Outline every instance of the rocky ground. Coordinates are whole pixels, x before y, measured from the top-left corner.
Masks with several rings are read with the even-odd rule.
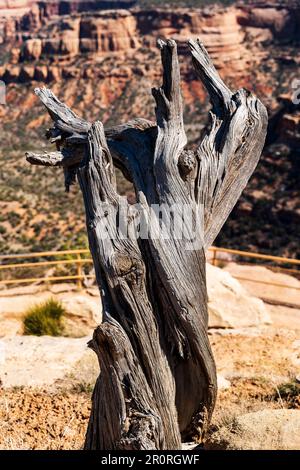
[[[273,329],[262,330],[255,328],[241,332],[232,330],[229,334],[212,333],[210,337],[220,375],[219,380],[221,389],[209,434],[210,447],[220,440],[220,430],[225,426],[227,431],[239,416],[262,410],[300,410],[300,390],[289,393],[283,393],[284,388],[283,384],[290,384],[299,370],[299,330]],[[17,386],[2,389],[0,393],[0,449],[79,449],[83,446],[85,432],[91,407],[91,392],[97,373],[97,365],[91,352],[75,365],[65,378],[56,381],[50,386],[29,387]],[[256,424],[257,434],[252,439],[251,446],[258,448],[269,432],[260,437],[258,442],[259,432]],[[272,447],[283,448],[288,445],[290,441],[278,442]]]
[[[242,267],[229,262],[226,270],[208,266],[210,325],[209,334],[217,365],[219,390],[217,405],[208,435],[207,448],[300,448],[295,425],[300,417],[294,415],[294,410],[300,410],[300,306],[299,281],[291,276],[271,273],[265,268]],[[86,347],[93,328],[99,320],[98,298],[92,287],[80,294],[71,286],[57,285],[46,291],[36,287],[12,289],[0,292],[0,309],[2,317],[0,347],[0,449],[79,449],[83,446],[85,432],[91,407],[91,394],[99,369],[95,354]],[[52,338],[17,335],[9,320],[20,322],[25,305],[45,299],[47,295],[57,296],[65,303],[70,330],[67,337]],[[272,282],[285,283],[280,296],[278,287],[268,285],[261,292],[251,280],[267,279],[268,275]],[[239,275],[242,271],[248,280],[241,285],[231,274]],[[277,304],[264,303],[254,295],[263,295],[269,299],[274,298]],[[290,306],[283,305],[290,293]],[[73,338],[71,333],[75,334],[82,337]],[[261,416],[255,413],[268,413]]]

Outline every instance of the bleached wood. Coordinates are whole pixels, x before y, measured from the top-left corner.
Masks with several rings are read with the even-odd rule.
[[[186,148],[177,46],[174,40],[160,41],[158,45],[161,52],[163,71],[163,85],[152,92],[156,102],[156,124],[140,118],[104,131],[102,123],[89,123],[80,118],[47,89],[36,90],[55,124],[45,134],[56,146],[56,152],[44,154],[27,153],[26,157],[30,164],[63,167],[67,190],[78,178],[85,205],[88,237],[104,311],[103,322],[96,330],[90,345],[99,358],[100,373],[93,395],[93,406],[85,443],[85,449],[179,449],[181,439],[190,438],[203,439],[213,411],[216,398],[216,371],[207,332],[208,322],[205,262],[205,249],[212,243],[228,216],[257,164],[265,140],[267,119],[265,107],[252,94],[244,90],[233,93],[222,81],[200,41],[189,41],[196,72],[208,91],[212,104],[211,127],[195,152]],[[172,206],[176,204],[190,206],[195,217],[201,213],[199,230],[195,234],[187,224],[185,237],[156,238],[152,232],[146,239],[134,237],[135,215],[131,213],[126,200],[117,194],[115,181],[115,166],[134,184],[137,202],[143,207],[146,218],[150,216],[153,204]],[[120,215],[121,222],[129,222],[130,229],[128,238],[121,237],[114,218],[110,217],[109,208],[114,208]],[[103,239],[105,227],[109,228],[110,237]]]
[[[200,162],[197,178],[197,203],[203,205],[205,213],[205,245],[206,249],[212,244],[228,217],[246,185],[258,162],[264,145],[268,120],[266,108],[257,98],[244,88],[233,93],[222,81],[211,61],[206,50],[201,42],[190,40],[189,44],[192,54],[194,67],[200,79],[208,91],[213,107],[211,113],[211,129],[203,139],[198,149],[197,155]]]

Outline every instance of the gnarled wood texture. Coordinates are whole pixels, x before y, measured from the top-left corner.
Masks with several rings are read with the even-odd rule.
[[[205,250],[214,240],[248,181],[259,159],[266,135],[267,113],[260,101],[245,89],[232,93],[222,81],[199,40],[189,42],[196,72],[208,91],[212,104],[210,128],[196,151],[186,149],[179,67],[175,40],[157,42],[161,51],[163,71],[163,87],[152,90],[156,103],[156,124],[140,118],[104,131],[102,123],[89,123],[78,117],[48,89],[37,89],[36,93],[44,104],[55,125],[45,134],[56,146],[56,152],[40,154],[30,152],[25,156],[31,164],[63,167],[67,191],[78,178],[85,206],[88,237],[103,305],[103,322],[95,331],[90,346],[99,357],[100,373],[93,395],[93,406],[85,443],[85,449],[180,449],[182,439],[191,436],[202,440],[209,423],[216,399],[216,371],[207,333],[208,323],[205,260]],[[152,207],[189,207],[193,224],[184,222],[184,238],[171,235],[158,237],[154,229],[147,237],[137,236],[137,214],[116,191],[115,166],[134,184],[137,201],[148,224],[159,223]],[[124,238],[119,229],[127,224],[128,230]]]

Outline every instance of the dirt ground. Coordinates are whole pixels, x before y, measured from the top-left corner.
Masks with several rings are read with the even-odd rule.
[[[0,448],[9,450],[22,449],[40,449],[44,450],[79,449],[83,443],[90,410],[90,395],[85,392],[75,392],[61,391],[52,393],[46,390],[37,391],[29,389],[12,389],[1,392],[0,405]]]
[[[300,391],[298,385],[294,385],[296,376],[299,372],[299,340],[299,331],[273,327],[262,331],[255,329],[231,333],[223,330],[210,332],[210,337],[219,373],[231,383],[228,389],[220,391],[210,431],[211,432],[228,423],[236,416],[249,412],[269,408],[300,408]],[[0,449],[80,449],[83,444],[91,406],[92,384],[62,381],[50,390],[23,388],[1,389],[0,394]],[[289,385],[293,384],[292,392]]]

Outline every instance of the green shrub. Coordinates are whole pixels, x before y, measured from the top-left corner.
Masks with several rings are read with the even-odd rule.
[[[33,335],[40,336],[44,335],[55,336],[60,336],[63,332],[63,327],[62,318],[65,313],[65,309],[60,302],[54,299],[50,299],[46,301],[35,305],[29,309],[25,314],[23,322],[24,326],[24,334],[29,335]]]
[[[278,386],[278,391],[280,394],[281,398],[287,399],[296,397],[300,395],[300,384],[296,383],[296,381],[291,381],[293,382],[284,383]]]

